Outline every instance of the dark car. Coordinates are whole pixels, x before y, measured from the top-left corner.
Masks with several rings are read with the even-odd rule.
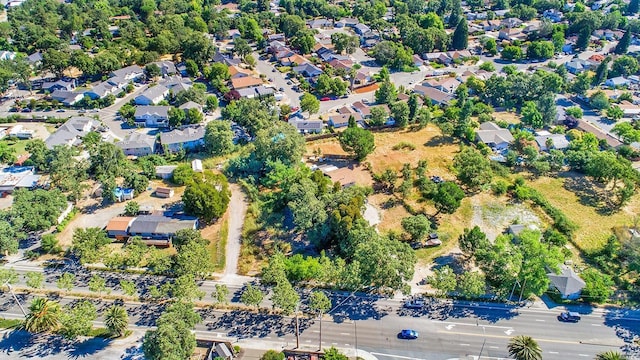
[[[280,87],[279,90],[280,92],[284,92],[284,88],[282,87]]]
[[[563,312],[558,316],[558,320],[562,321],[563,322],[570,322],[577,323],[581,318],[580,314],[576,312]]]
[[[414,330],[409,329],[405,329],[398,333],[398,338],[401,339],[417,339],[419,336],[418,332]]]
[[[26,108],[21,111],[24,113],[29,113],[33,111],[29,108]]]

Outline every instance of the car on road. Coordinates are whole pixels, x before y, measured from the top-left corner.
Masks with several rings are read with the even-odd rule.
[[[572,312],[569,311],[561,313],[558,317],[558,320],[564,322],[572,322],[577,323],[581,318],[580,314],[576,312]]]
[[[410,309],[421,309],[424,307],[425,303],[425,301],[421,299],[414,299],[409,301],[404,304],[404,307]]]
[[[323,97],[319,100],[322,101],[328,101],[332,99],[329,97],[325,97],[327,96]]]
[[[405,329],[398,333],[398,338],[401,339],[417,339],[419,336],[418,332],[414,330],[409,329]]]
[[[29,108],[26,108],[21,111],[24,113],[29,113],[33,111]]]
[[[284,92],[284,88],[282,87],[281,86],[278,90],[281,92]]]
[[[59,109],[55,111],[59,113],[66,112],[66,110],[64,109]]]

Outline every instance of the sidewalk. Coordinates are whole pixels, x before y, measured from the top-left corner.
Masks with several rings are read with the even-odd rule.
[[[264,352],[271,350],[281,351],[285,349],[292,349],[295,347],[295,343],[291,343],[276,341],[272,341],[249,339],[243,339],[238,342],[234,342],[233,345],[239,345],[242,349],[246,349],[242,359],[259,359]],[[337,347],[338,350],[350,358],[356,358],[358,357],[365,360],[377,360],[377,357],[366,351],[359,349],[357,351],[353,348],[345,348]],[[301,345],[298,350],[318,351],[318,346]]]

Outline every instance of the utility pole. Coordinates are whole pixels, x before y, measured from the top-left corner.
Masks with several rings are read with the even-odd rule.
[[[295,312],[295,322],[296,340],[296,349],[299,349],[299,323],[298,312],[300,304],[300,302],[299,301],[296,305]]]
[[[484,337],[482,346],[479,354],[478,359],[479,360],[481,359],[482,354],[486,341],[486,333],[485,326],[482,326],[483,330],[483,335]]]
[[[323,314],[322,310],[320,311],[319,324],[320,331],[319,336],[319,350],[317,351],[322,351],[322,320]]]
[[[354,325],[355,343],[355,347],[356,359],[358,356],[358,352],[357,335],[357,320],[354,319]]]

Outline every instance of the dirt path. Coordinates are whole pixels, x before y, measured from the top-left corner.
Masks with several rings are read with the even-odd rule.
[[[226,278],[232,277],[237,274],[238,268],[238,259],[240,254],[241,244],[241,237],[245,214],[247,206],[245,197],[240,187],[236,184],[230,184],[230,188],[232,195],[229,204],[229,213],[228,234],[226,250],[226,258],[224,276]]]

